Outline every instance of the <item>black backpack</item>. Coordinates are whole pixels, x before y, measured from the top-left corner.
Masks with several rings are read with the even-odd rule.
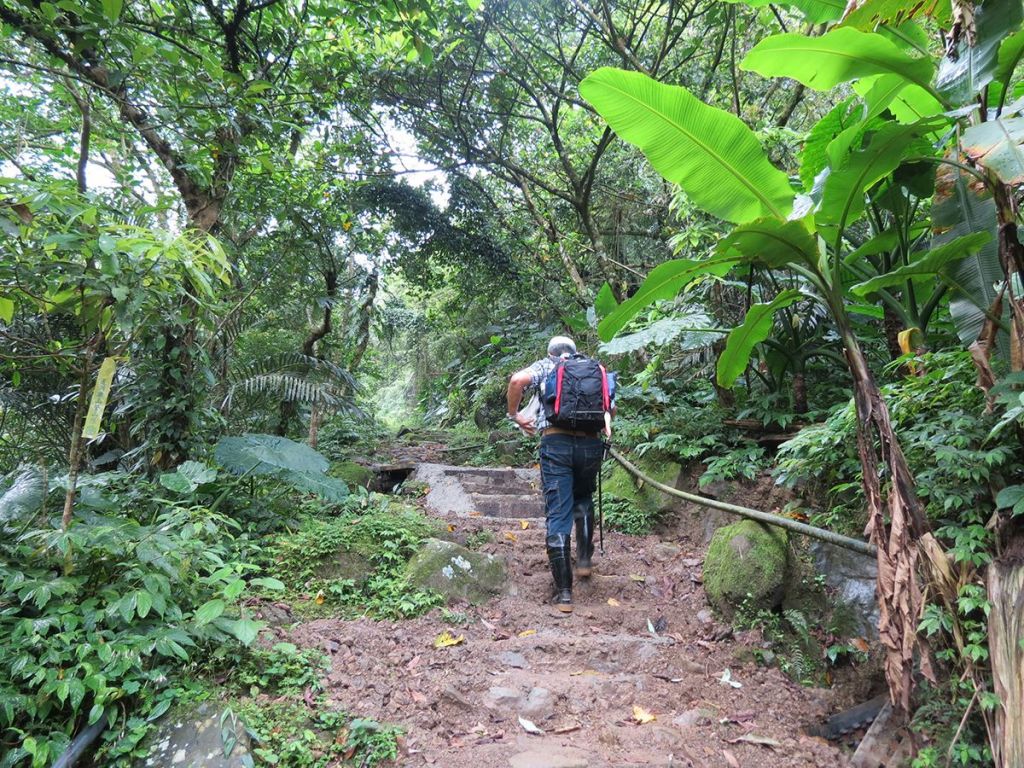
[[[551,426],[582,432],[597,432],[605,428],[605,414],[610,414],[612,400],[614,396],[614,374],[610,374],[600,362],[581,354],[559,359],[553,371],[549,374],[544,383],[542,400],[547,420]]]

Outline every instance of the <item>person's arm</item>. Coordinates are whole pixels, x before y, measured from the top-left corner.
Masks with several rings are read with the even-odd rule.
[[[536,432],[534,421],[520,415],[518,411],[525,387],[532,383],[533,373],[527,368],[514,373],[510,379],[507,390],[507,415],[525,432],[531,435]]]

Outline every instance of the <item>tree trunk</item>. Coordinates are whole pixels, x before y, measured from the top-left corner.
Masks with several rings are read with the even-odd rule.
[[[898,710],[908,714],[913,684],[915,655],[920,654],[922,672],[931,679],[933,675],[927,650],[916,634],[923,599],[917,576],[919,540],[928,530],[928,524],[916,492],[915,483],[891,424],[888,411],[855,336],[844,317],[837,317],[854,386],[854,398],[857,415],[857,446],[861,464],[869,518],[865,533],[878,548],[877,596],[879,604],[879,638],[886,650],[884,667],[892,704]],[[887,484],[884,503],[880,467],[885,467]]]
[[[807,396],[807,389],[804,371],[793,373],[792,389],[794,406],[794,413],[799,414],[805,414],[809,411]]]
[[[1024,525],[1017,523],[1003,552],[988,568],[986,580],[990,605],[988,638],[994,689],[1001,702],[995,711],[995,726],[991,741],[995,768],[1018,768],[1024,765],[1024,661],[1024,552]]]

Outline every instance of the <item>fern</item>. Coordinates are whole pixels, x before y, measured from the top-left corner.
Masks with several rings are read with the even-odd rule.
[[[240,392],[250,396],[272,394],[284,400],[320,406],[331,410],[359,413],[353,397],[358,390],[358,384],[348,371],[328,361],[298,353],[281,353],[256,360],[231,373],[228,378],[228,388],[220,408],[226,412],[231,409],[236,394]]]

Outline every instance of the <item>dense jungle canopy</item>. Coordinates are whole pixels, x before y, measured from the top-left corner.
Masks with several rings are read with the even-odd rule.
[[[335,610],[399,619],[436,608],[437,600],[402,581],[400,569],[424,534],[362,487],[357,457],[387,464],[383,449],[400,429],[431,432],[464,462],[530,464],[533,447],[504,421],[507,377],[541,355],[551,334],[569,334],[620,373],[616,443],[636,454],[698,467],[699,486],[766,477],[794,493],[783,512],[878,546],[879,655],[892,702],[925,737],[914,764],[1024,766],[1024,252],[1018,232],[1024,169],[1024,6],[1020,0],[391,0],[0,0],[0,736],[0,766],[50,766],[77,734],[100,721],[108,726],[90,753],[94,765],[130,765],[157,717],[233,667],[252,666],[260,627],[246,601],[310,592]],[[318,591],[287,568],[286,536],[326,525],[356,515],[380,515],[375,582]],[[342,750],[288,765],[367,764],[387,757],[392,731],[358,730]],[[631,534],[657,523],[623,502],[610,511],[610,525]]]

